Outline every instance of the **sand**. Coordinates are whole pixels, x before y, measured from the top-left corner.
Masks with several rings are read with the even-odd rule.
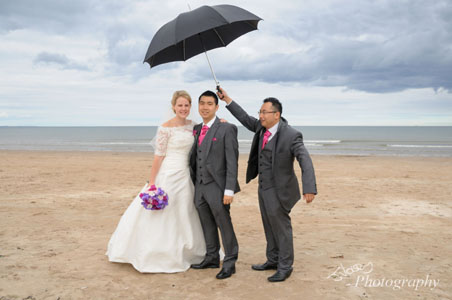
[[[0,151],[0,299],[300,299],[452,299],[452,293],[452,162],[452,158],[313,156],[316,171],[319,194],[311,205],[299,201],[292,211],[295,254],[294,272],[286,282],[272,283],[266,281],[273,271],[258,272],[251,270],[251,264],[265,262],[265,240],[258,206],[256,181],[245,184],[246,155],[240,157],[239,181],[243,189],[235,198],[231,212],[240,248],[236,274],[224,281],[214,278],[219,269],[195,270],[173,274],[141,274],[128,264],[110,263],[105,255],[107,243],[122,214],[147,179],[152,161],[152,153],[5,151]]]

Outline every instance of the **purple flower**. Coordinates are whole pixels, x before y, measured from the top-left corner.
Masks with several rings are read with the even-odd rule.
[[[140,204],[146,209],[151,210],[160,210],[165,208],[168,204],[168,200],[169,198],[167,194],[163,189],[159,188],[157,188],[154,192],[150,194],[146,193],[140,193],[140,198],[144,201]]]

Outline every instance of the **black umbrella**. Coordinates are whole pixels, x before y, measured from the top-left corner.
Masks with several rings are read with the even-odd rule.
[[[181,14],[171,21],[162,26],[154,36],[148,48],[144,61],[150,64],[150,68],[165,63],[175,61],[184,61],[200,53],[205,53],[213,76],[217,86],[219,85],[212,68],[206,51],[220,47],[224,47],[240,36],[246,33],[257,29],[257,25],[261,18],[241,8],[230,5],[217,5],[213,6],[203,6],[191,11]]]

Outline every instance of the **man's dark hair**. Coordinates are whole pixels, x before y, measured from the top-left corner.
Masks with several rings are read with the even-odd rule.
[[[270,97],[265,99],[264,98],[263,103],[265,103],[270,102],[275,110],[276,111],[280,112],[280,115],[282,115],[282,105],[279,100],[273,97]]]
[[[204,92],[199,96],[198,102],[199,104],[200,98],[204,96],[213,97],[215,101],[215,104],[218,105],[218,99],[217,95],[213,92],[209,90],[208,90]]]

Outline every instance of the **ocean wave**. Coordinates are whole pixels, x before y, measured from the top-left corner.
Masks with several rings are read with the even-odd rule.
[[[317,145],[328,144],[338,144],[342,142],[342,140],[304,140],[304,143],[307,144]],[[253,141],[250,139],[239,139],[238,142],[241,143],[250,143]]]
[[[147,145],[150,143],[148,142],[101,142],[99,143],[94,143],[92,144],[109,145]]]
[[[389,147],[406,148],[452,148],[452,145],[411,145],[393,144],[388,144],[385,146]]]
[[[303,142],[307,143],[322,144],[337,144],[342,142],[342,140],[306,140]]]

